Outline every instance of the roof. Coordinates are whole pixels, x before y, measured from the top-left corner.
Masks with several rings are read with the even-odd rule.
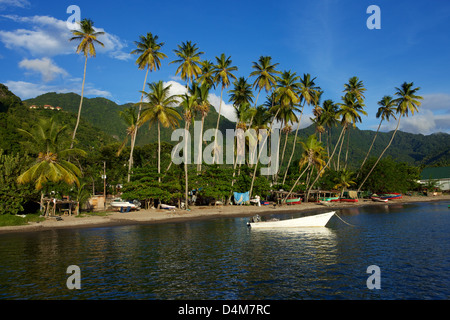
[[[450,177],[450,167],[428,167],[423,170],[421,174],[421,178],[422,180],[433,179],[449,179]]]

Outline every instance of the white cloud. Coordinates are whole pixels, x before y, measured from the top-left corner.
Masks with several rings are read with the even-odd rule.
[[[222,99],[221,111],[221,115],[228,119],[229,120],[235,122],[237,121],[237,119],[234,108],[231,104],[226,104]],[[213,93],[212,92],[209,96],[209,100],[211,104],[212,105],[213,105],[216,111],[219,112],[220,99],[221,98]]]
[[[0,10],[5,8],[8,7],[13,7],[26,8],[30,7],[30,2],[26,0],[0,0]]]
[[[64,76],[68,76],[68,73],[63,69],[56,65],[51,59],[47,58],[43,58],[41,59],[24,59],[19,63],[19,67],[36,72],[40,73],[44,82],[48,82],[52,80],[59,75]]]
[[[77,44],[75,41],[68,41],[72,36],[71,30],[68,29],[66,21],[61,20],[48,16],[42,16],[22,17],[14,15],[2,15],[1,17],[23,24],[29,24],[31,29],[22,28],[11,31],[0,30],[0,41],[9,49],[24,49],[35,56],[53,56],[63,54],[71,54],[75,52]],[[131,59],[130,54],[123,51],[126,45],[120,38],[112,34],[106,32],[101,28],[95,28],[96,31],[102,31],[106,34],[98,36],[98,40],[104,43],[104,48],[98,45],[96,48],[97,52],[106,53],[115,59],[124,60]]]
[[[422,106],[422,108],[424,108],[432,110],[444,110],[449,111],[450,109],[450,94],[442,93],[437,93],[435,94],[431,94],[423,95]]]

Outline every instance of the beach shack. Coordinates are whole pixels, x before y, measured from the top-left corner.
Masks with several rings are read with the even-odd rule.
[[[449,191],[450,189],[450,167],[427,167],[429,168],[424,168],[422,172],[421,173],[421,178],[418,182],[421,184],[426,184],[430,182],[430,180],[432,180],[436,181],[436,187],[438,187],[443,191]]]

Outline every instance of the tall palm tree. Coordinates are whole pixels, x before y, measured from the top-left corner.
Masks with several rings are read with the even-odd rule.
[[[331,141],[331,128],[337,125],[337,118],[336,114],[338,110],[336,104],[330,99],[323,101],[322,107],[321,120],[322,125],[324,125],[327,133],[327,154],[329,157],[329,152]]]
[[[236,66],[232,66],[232,60],[223,53],[222,53],[220,57],[216,57],[217,64],[215,65],[214,78],[214,83],[221,83],[221,93],[219,105],[219,109],[216,127],[215,135],[214,162],[218,161],[217,160],[217,152],[218,148],[217,141],[217,136],[218,132],[221,113],[222,100],[223,96],[223,90],[229,86],[231,82],[230,79],[235,79],[236,81],[236,76],[231,72],[239,70]]]
[[[324,157],[325,157],[324,150],[321,142],[317,141],[316,135],[315,134],[308,137],[306,143],[300,142],[302,146],[303,152],[299,164],[299,171],[305,164],[307,165],[304,171],[300,174],[284,200],[285,203],[292,193],[292,192],[297,185],[304,173],[310,168],[316,168],[319,173],[320,173],[325,164]]]
[[[186,93],[182,96],[181,105],[183,111],[183,115],[185,122],[185,134],[189,134],[189,130],[191,122],[193,118],[193,114],[194,114],[197,101],[197,97],[194,95],[190,95]],[[186,136],[185,138],[184,160],[185,180],[185,207],[186,211],[189,207],[188,196],[189,189],[188,191],[188,163],[191,159],[188,159],[188,140]]]
[[[396,87],[397,92],[394,94],[399,97],[395,101],[396,106],[397,104],[396,112],[398,115],[398,121],[397,126],[393,133],[391,138],[388,144],[378,158],[374,165],[358,188],[358,191],[360,191],[362,187],[375,168],[378,163],[386,151],[390,146],[400,125],[401,118],[404,116],[407,116],[410,111],[412,116],[417,111],[421,104],[420,100],[424,98],[416,94],[420,87],[413,88],[413,82],[410,83],[404,82],[400,88]]]
[[[200,56],[204,53],[198,51],[197,43],[192,44],[190,40],[186,42],[182,42],[182,44],[178,45],[178,49],[174,50],[175,54],[179,59],[173,61],[169,64],[176,63],[180,64],[176,71],[176,75],[180,74],[181,78],[187,82],[186,87],[187,89],[189,86],[189,82],[191,82],[195,79],[197,79],[202,72],[200,61]]]
[[[358,101],[360,105],[364,106],[364,100],[365,98],[364,93],[366,90],[363,83],[358,77],[354,76],[354,77],[350,78],[348,83],[344,85],[344,91],[342,92],[349,93],[353,93]]]
[[[319,95],[320,87],[316,86],[314,80],[317,78],[311,78],[311,74],[304,74],[299,83],[300,99],[303,103],[301,108],[299,120],[298,120],[292,148],[291,153],[282,183],[284,184],[286,179],[289,168],[295,151],[298,134],[301,118],[303,114],[305,104],[311,105],[312,104],[317,104],[318,97]]]
[[[341,117],[341,123],[342,129],[340,135],[331,155],[330,156],[325,166],[322,167],[312,184],[309,186],[307,194],[305,201],[308,201],[309,195],[311,190],[320,177],[322,173],[329,165],[334,155],[343,135],[349,124],[353,123],[354,127],[356,122],[361,122],[361,118],[360,113],[366,115],[368,114],[363,110],[361,105],[358,102],[355,95],[352,93],[347,93],[342,99],[344,103],[339,104],[340,108],[335,115]]]
[[[103,48],[104,44],[97,39],[98,36],[104,34],[104,32],[99,32],[95,31],[94,26],[94,22],[89,19],[84,19],[79,22],[80,26],[80,30],[71,30],[73,37],[69,41],[77,40],[81,42],[78,44],[76,52],[78,55],[81,51],[85,57],[84,71],[83,78],[81,95],[76,124],[73,132],[71,145],[70,148],[74,148],[73,147],[74,142],[80,119],[83,99],[84,93],[84,89],[86,74],[86,69],[88,56],[92,57],[96,57],[96,52],[94,44],[100,44]]]
[[[202,149],[203,135],[204,121],[206,117],[209,112],[211,105],[209,101],[209,95],[210,85],[206,82],[200,85],[194,81],[192,84],[192,89],[190,90],[190,94],[196,97],[195,110],[196,112],[200,113],[201,117],[201,122],[200,135],[198,145],[197,172],[201,171],[202,159]]]
[[[118,156],[120,155],[127,142],[129,137],[133,137],[134,134],[137,129],[137,115],[135,107],[129,107],[122,111],[119,111],[119,115],[125,122],[127,124],[126,135],[121,145],[118,150],[117,155]]]
[[[271,56],[261,56],[257,62],[253,62],[252,68],[256,70],[250,73],[250,77],[256,76],[256,78],[253,84],[253,88],[258,88],[258,93],[255,102],[255,107],[256,107],[259,95],[262,89],[264,88],[267,94],[276,84],[276,75],[282,73],[274,68],[280,63],[273,64]]]
[[[82,174],[79,168],[68,160],[68,157],[81,156],[85,156],[86,152],[76,148],[67,148],[67,144],[64,143],[65,133],[67,126],[60,127],[55,123],[53,119],[40,119],[38,124],[29,131],[18,129],[24,136],[27,140],[26,144],[30,147],[30,151],[34,153],[38,153],[36,160],[29,169],[24,172],[17,178],[17,182],[21,184],[34,182],[36,190],[41,190],[46,182],[50,181],[55,182],[63,181],[70,185],[77,184],[79,187],[79,178]]]
[[[147,122],[151,125],[156,122],[157,123],[158,139],[158,174],[161,173],[160,167],[161,161],[160,157],[161,151],[161,142],[160,135],[161,125],[166,128],[170,126],[174,128],[179,125],[178,120],[182,118],[180,115],[173,106],[173,105],[177,104],[177,95],[170,95],[170,89],[171,85],[164,87],[162,80],[157,82],[148,83],[149,88],[149,92],[142,91],[148,100],[149,101],[141,104],[147,107],[142,113],[141,118],[138,123],[138,127]],[[158,177],[158,181],[160,182],[162,178]]]
[[[360,113],[366,115],[367,115],[367,112],[363,110],[363,106],[359,101],[356,94],[352,93],[347,93],[342,97],[343,103],[340,104],[341,108],[337,113],[338,116],[342,116],[341,123],[344,131],[347,131],[349,125],[353,123],[353,127],[356,127],[356,122],[361,122],[361,118]],[[337,169],[340,170],[340,156],[344,139],[344,137],[341,141],[340,149],[338,156]]]
[[[394,99],[390,96],[384,96],[378,103],[379,106],[376,116],[377,119],[381,117],[381,119],[375,135],[368,151],[360,167],[360,169],[357,174],[356,179],[358,179],[362,169],[371,151],[378,134],[382,123],[385,120],[389,121],[389,118],[392,116],[395,120],[396,118],[394,114],[395,110],[395,103]]]
[[[164,44],[163,42],[158,43],[158,36],[149,32],[144,36],[140,35],[140,40],[134,42],[137,48],[130,53],[139,55],[135,63],[138,65],[138,69],[141,70],[146,69],[146,71],[143,86],[141,93],[141,97],[136,122],[137,124],[139,121],[141,116],[143,97],[149,71],[154,71],[159,70],[161,64],[161,60],[168,57],[164,53],[160,52],[161,48]],[[133,162],[133,156],[136,139],[137,136],[138,126],[135,126],[135,130],[131,136],[131,146],[129,162],[127,182],[131,181],[130,180],[131,170]]]
[[[294,112],[299,110],[296,106],[300,102],[300,98],[299,94],[300,90],[299,78],[295,72],[288,71],[284,71],[281,75],[277,80],[277,84],[276,93],[274,97],[276,102],[280,103],[279,107],[279,111],[277,116],[277,120],[281,122],[281,127],[286,124],[290,121],[293,123],[298,121],[298,120]],[[278,176],[277,173],[274,176],[274,181],[276,182]],[[284,152],[283,150],[282,158],[284,158]],[[277,162],[279,158],[277,153]],[[274,109],[278,108],[277,104]],[[275,110],[270,110],[274,112]],[[281,138],[281,135],[278,137]]]
[[[202,85],[208,85],[209,88],[215,88],[216,84],[214,80],[215,66],[210,60],[204,60],[200,62],[201,68],[201,74],[198,80],[201,86]]]

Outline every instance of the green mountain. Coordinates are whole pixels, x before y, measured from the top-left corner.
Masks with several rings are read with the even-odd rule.
[[[112,101],[105,98],[84,98],[83,102],[81,118],[89,122],[117,140],[122,141],[126,135],[126,124],[119,115],[119,112],[133,105],[130,103],[119,105]],[[34,105],[39,106],[50,105],[54,107],[59,106],[65,111],[69,112],[78,113],[80,96],[74,93],[59,94],[54,92],[50,92],[31,99],[25,100],[24,103],[28,106]],[[149,129],[149,125],[145,125],[139,129],[136,145],[143,145],[157,141],[157,131],[156,126]],[[212,108],[205,119],[204,130],[216,127],[218,113]],[[224,132],[227,129],[234,129],[236,124],[221,115],[219,129]],[[162,141],[170,142],[173,129],[169,128],[162,128],[161,133],[161,137]],[[184,120],[180,120],[180,127],[184,129]],[[181,113],[181,107],[176,109]],[[200,116],[195,119],[200,121]]]
[[[391,146],[385,154],[396,160],[406,162],[410,164],[427,166],[434,165],[448,165],[450,161],[450,135],[445,133],[437,133],[429,135],[414,134],[398,131]],[[131,104],[118,105],[114,102],[104,98],[83,98],[82,121],[85,125],[85,134],[80,133],[80,140],[87,139],[83,144],[95,143],[95,135],[89,136],[92,132],[87,127],[106,133],[105,137],[101,138],[102,142],[115,141],[122,141],[126,133],[126,125],[119,115],[119,111],[131,106]],[[357,168],[364,158],[376,132],[369,130],[361,130],[357,128],[351,128],[349,135],[346,134],[341,153],[341,159],[345,159],[347,150],[347,140],[349,136],[348,163],[351,168]],[[44,94],[32,99],[24,100],[26,106],[36,105],[40,106],[47,105],[58,106],[62,108],[59,114],[62,120],[66,118],[73,119],[64,121],[74,123],[79,104],[80,96],[74,93],[58,94],[53,92]],[[156,125],[150,129],[146,125],[141,128],[138,135],[137,145],[143,145],[157,141]],[[388,143],[393,132],[380,132],[370,155],[377,157]],[[212,107],[205,121],[205,130],[216,127],[217,113]],[[220,129],[223,133],[227,129],[234,129],[236,124],[221,116]],[[316,131],[313,125],[299,131],[299,138],[304,140]],[[289,136],[287,144],[284,164],[285,166],[289,157],[294,137],[294,131]],[[340,134],[340,127],[332,128],[331,141],[331,148],[333,148]],[[170,138],[173,130],[169,128],[162,130],[161,139],[172,143]],[[300,145],[297,145],[294,159],[298,159],[302,151]],[[3,99],[12,99],[11,103],[18,103],[14,98],[6,98],[8,94],[3,94]],[[58,113],[57,111],[41,110],[41,113]],[[321,134],[321,140],[326,142],[326,134]],[[281,137],[281,148],[283,148],[285,136]],[[180,127],[184,129],[184,121],[180,120]],[[10,128],[14,124],[4,123]],[[0,104],[2,100],[2,94],[0,90]],[[10,134],[12,129],[6,129]],[[101,134],[96,130],[95,134]]]

